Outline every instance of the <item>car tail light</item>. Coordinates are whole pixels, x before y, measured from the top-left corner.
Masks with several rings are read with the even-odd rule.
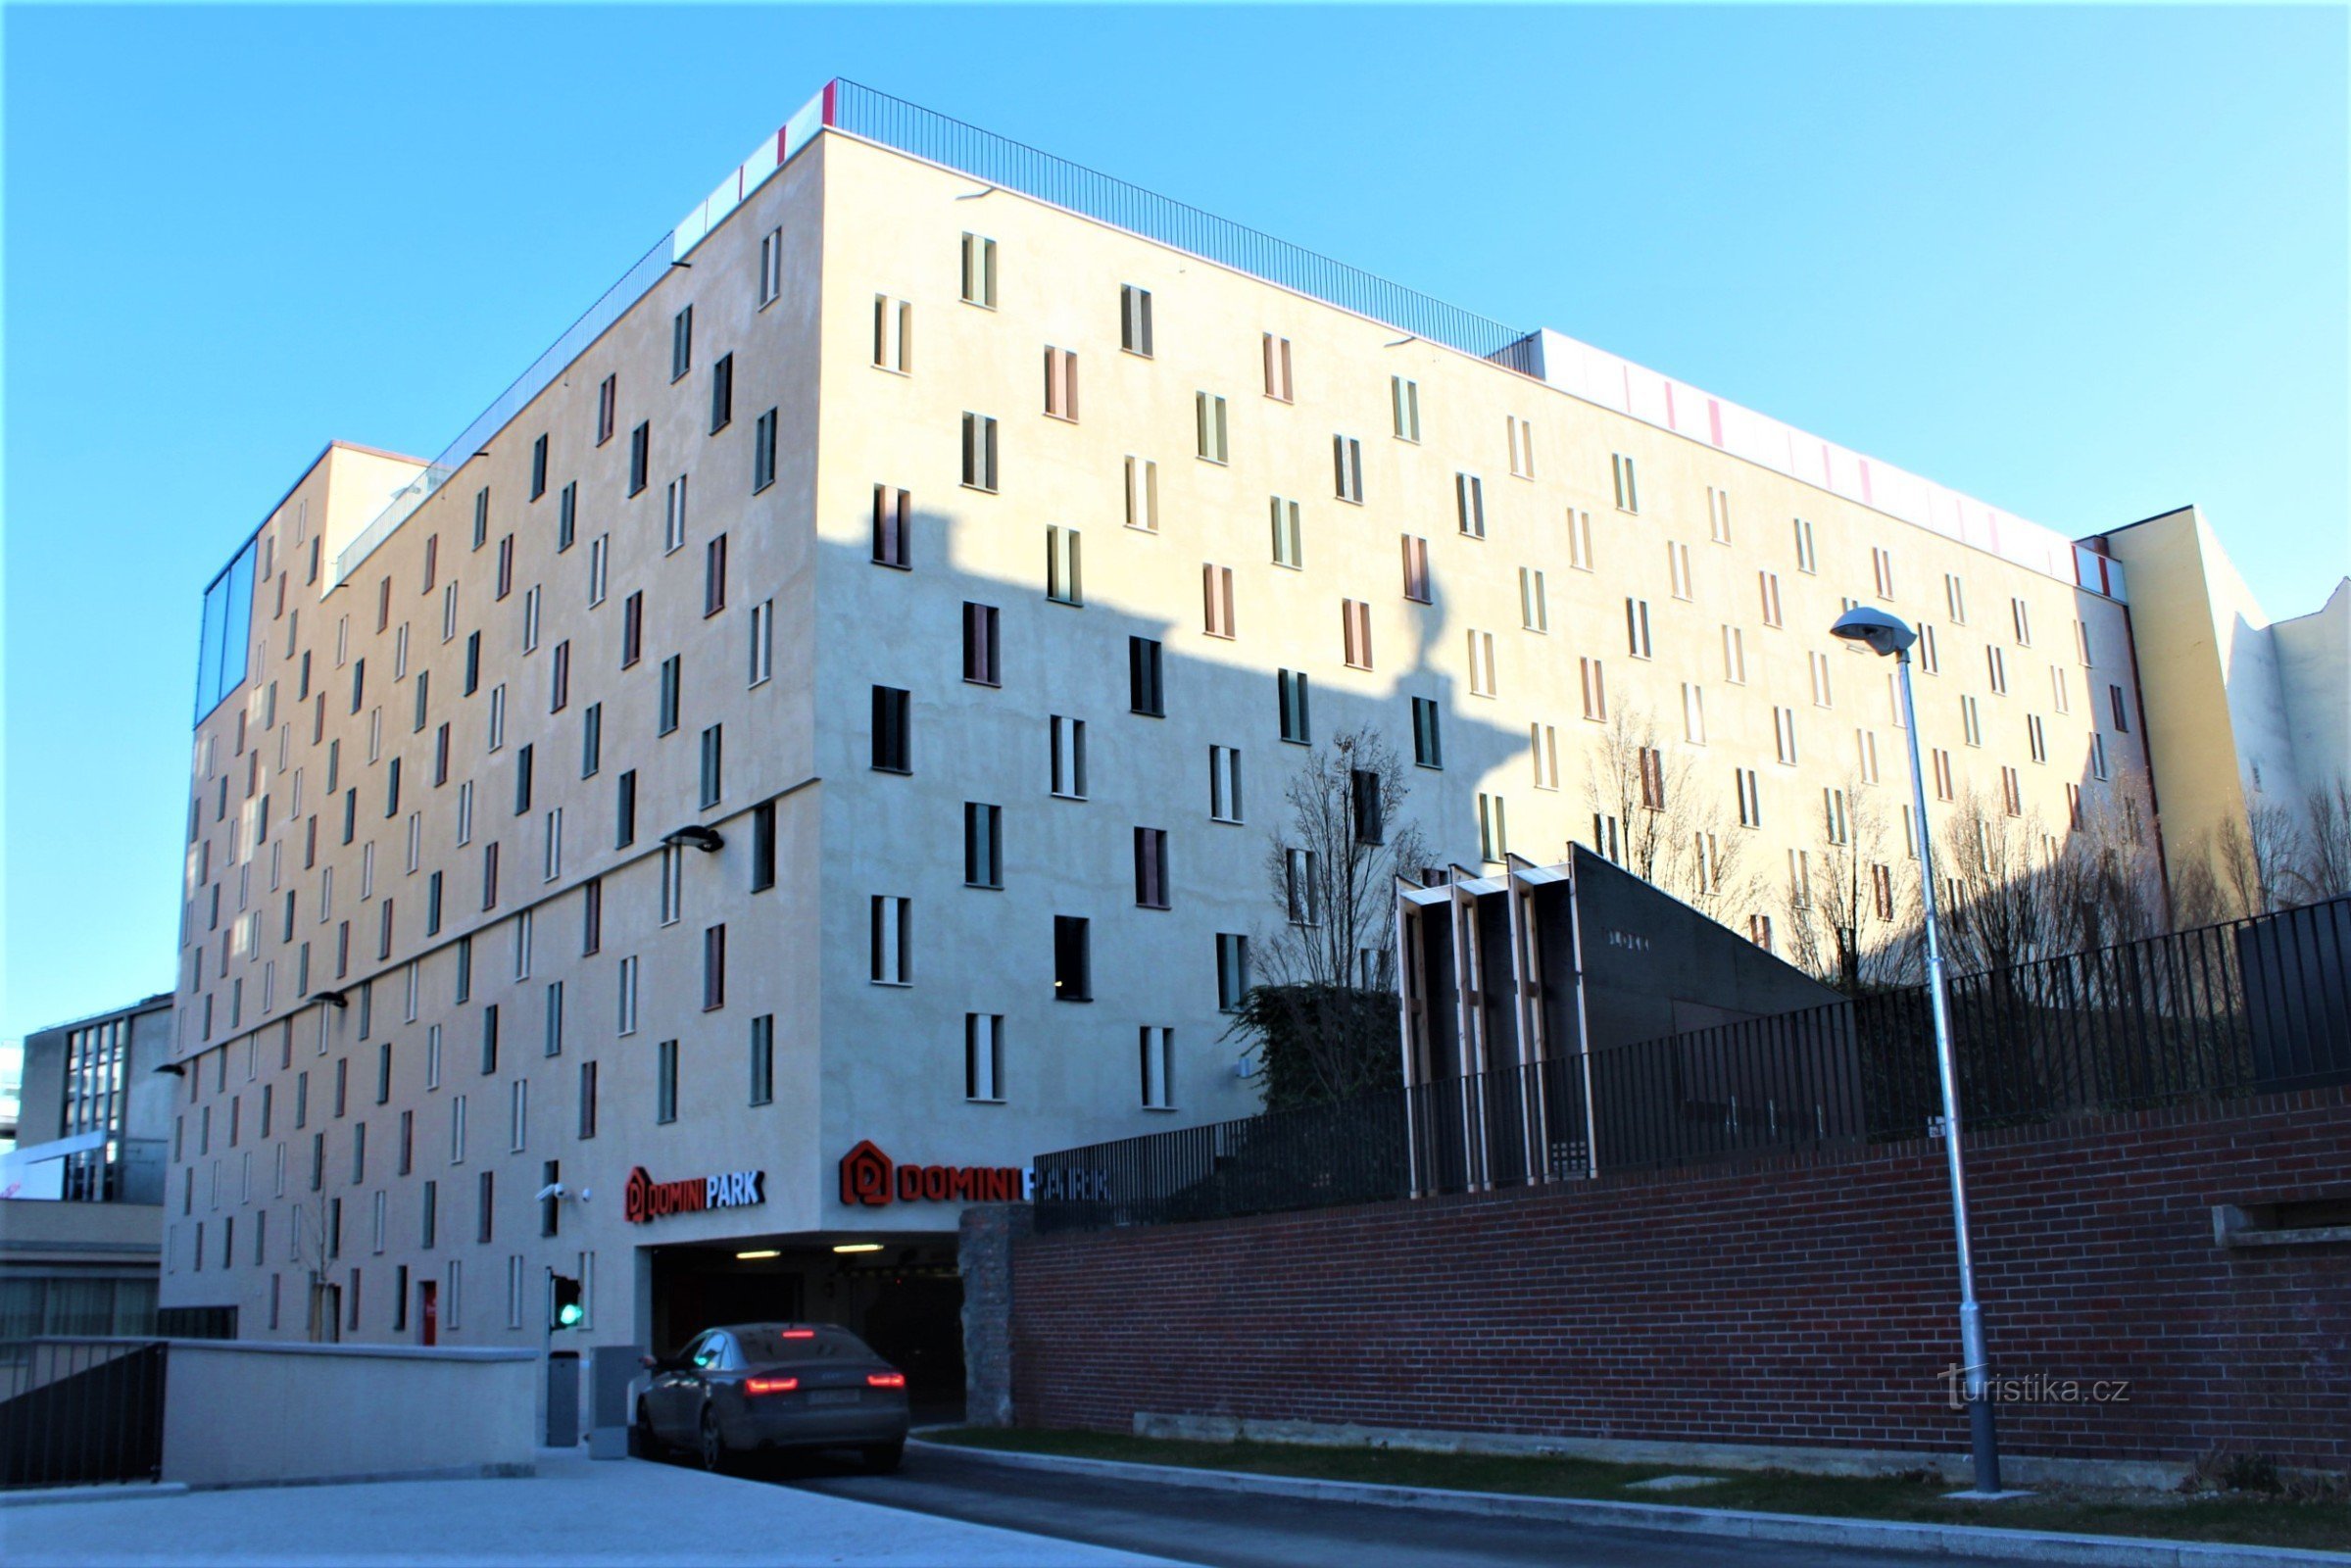
[[[906,1378],[904,1372],[894,1371],[867,1374],[866,1382],[869,1387],[878,1388],[903,1389],[906,1385]]]
[[[807,1328],[789,1329],[782,1331],[780,1338],[790,1340],[811,1339],[815,1337],[815,1330]]]
[[[744,1385],[745,1392],[750,1395],[765,1395],[792,1392],[799,1387],[798,1377],[789,1377],[753,1378],[747,1379]]]

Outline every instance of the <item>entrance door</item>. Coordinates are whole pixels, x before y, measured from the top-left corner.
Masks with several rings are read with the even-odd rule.
[[[437,1309],[437,1281],[427,1280],[418,1284],[418,1308],[419,1344],[428,1347],[437,1345],[438,1314]]]

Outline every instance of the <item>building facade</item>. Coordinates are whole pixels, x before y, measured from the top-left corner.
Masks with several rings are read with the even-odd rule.
[[[1340,736],[1377,730],[1399,754],[1436,873],[1669,838],[1673,892],[1776,947],[1821,857],[1865,865],[1891,920],[1905,863],[1905,757],[1889,670],[1828,636],[1847,604],[1881,603],[1927,627],[1918,684],[1935,832],[1972,808],[2056,852],[2088,812],[2152,821],[2123,568],[2096,551],[1553,334],[1511,334],[1291,249],[986,137],[936,137],[918,111],[836,82],[768,141],[439,461],[332,446],[276,506],[209,594],[194,750],[178,1006],[184,1080],[167,1199],[166,1302],[235,1305],[247,1334],[534,1343],[551,1273],[583,1280],[593,1339],[663,1344],[727,1316],[830,1316],[946,1382],[954,1355],[952,1232],[961,1202],[1002,1192],[1036,1152],[1249,1113],[1256,1098],[1229,1022],[1255,942],[1289,914],[1268,874],[1299,762]]]
[[[117,1010],[31,1032],[24,1040],[18,1147],[0,1155],[0,1340],[41,1335],[145,1334],[155,1330],[169,1140],[175,1122],[172,1035],[177,998],[167,992]]]
[[[2236,570],[2197,507],[2188,507],[2125,526],[2105,536],[2104,546],[2129,565],[2137,618],[2166,630],[2140,650],[2138,667],[2173,885],[2213,916],[2249,914],[2343,889],[2311,884],[2338,865],[2346,844],[2328,856],[2304,836],[2330,834],[2342,841],[2351,818],[2351,583],[2339,583],[2320,611],[2273,622]]]

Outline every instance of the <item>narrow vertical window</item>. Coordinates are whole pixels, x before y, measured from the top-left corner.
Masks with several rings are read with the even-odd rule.
[[[722,725],[712,725],[702,731],[700,754],[700,807],[705,810],[719,805],[723,791],[722,747]]]
[[[966,232],[961,236],[961,277],[960,298],[962,302],[993,310],[997,303],[997,242],[992,238]]]
[[[1130,636],[1130,711],[1147,716],[1164,716],[1163,649],[1159,641]]]
[[[1441,712],[1438,703],[1433,699],[1414,697],[1412,701],[1412,710],[1415,764],[1426,768],[1439,769],[1443,767]]]
[[[1172,1081],[1172,1028],[1145,1025],[1140,1027],[1140,1062],[1142,1106],[1149,1109],[1173,1109]]]
[[[1058,525],[1048,525],[1048,599],[1053,602],[1074,607],[1083,605],[1082,561],[1079,530]]]
[[[650,476],[650,421],[644,421],[632,430],[630,439],[628,480],[628,494],[632,497],[643,492],[648,487]]]
[[[871,559],[875,564],[901,568],[910,568],[910,491],[878,484],[873,489],[871,527]]]
[[[678,1040],[665,1040],[658,1043],[656,1062],[657,1091],[656,1098],[656,1121],[661,1124],[673,1123],[678,1117]]]
[[[1428,543],[1424,537],[1404,535],[1402,539],[1402,556],[1403,597],[1408,601],[1424,604],[1432,603],[1431,582],[1428,561]]]
[[[1050,786],[1052,794],[1059,798],[1082,800],[1087,797],[1087,753],[1085,720],[1053,714],[1049,721]]]
[[[1361,447],[1359,439],[1340,435],[1334,437],[1334,455],[1336,495],[1339,500],[1360,505],[1363,500]]]
[[[663,547],[664,553],[673,552],[683,547],[687,537],[690,476],[681,474],[665,487]]]
[[[1363,601],[1343,600],[1342,607],[1344,662],[1349,667],[1367,670],[1373,668],[1369,604]]]
[[[964,884],[969,887],[998,890],[1003,888],[1002,807],[991,804],[966,802],[964,806]]]
[[[1203,564],[1203,596],[1204,631],[1207,636],[1230,639],[1237,636],[1234,604],[1234,580],[1232,568],[1211,564]]]
[[[1221,396],[1200,391],[1196,396],[1197,454],[1202,460],[1221,465],[1229,462],[1228,417],[1227,400]]]
[[[773,670],[775,609],[774,600],[770,598],[753,607],[748,624],[749,638],[748,685],[756,687],[771,678]]]
[[[1217,933],[1215,940],[1215,950],[1219,1010],[1227,1012],[1237,1012],[1242,1006],[1251,984],[1247,934]]]
[[[1077,355],[1073,351],[1048,346],[1044,352],[1044,413],[1049,416],[1074,422],[1078,417]]]
[[[1003,1056],[1004,1016],[984,1013],[966,1013],[964,1023],[965,1094],[967,1101],[994,1103],[1004,1101]]]
[[[962,419],[962,486],[994,494],[999,488],[998,460],[998,422],[995,417],[966,412]]]
[[[910,373],[912,304],[877,294],[873,309],[873,367],[901,373]]]
[[[1153,354],[1151,296],[1150,291],[1134,285],[1121,285],[1121,348],[1127,352],[1148,358]]]
[[[752,1019],[749,1046],[749,1104],[763,1105],[773,1102],[773,1066],[774,1018],[772,1014],[763,1014]]]
[[[782,275],[783,246],[782,229],[778,226],[761,239],[759,270],[759,304],[761,310],[780,296]]]
[[[1302,542],[1298,502],[1273,497],[1270,502],[1270,514],[1273,564],[1295,569],[1302,569]]]
[[[1393,432],[1396,438],[1416,443],[1421,439],[1420,411],[1417,382],[1400,376],[1392,376]]]
[[[872,688],[871,706],[872,767],[880,772],[910,773],[910,729],[909,714],[910,693],[906,690],[876,685]]]
[[[1635,464],[1633,458],[1620,454],[1611,454],[1611,462],[1615,503],[1618,510],[1632,514],[1640,512]]]
[[[1128,527],[1154,534],[1158,528],[1157,469],[1155,462],[1129,455],[1125,460],[1125,520]]]
[[[1269,332],[1262,335],[1262,354],[1265,396],[1286,403],[1293,401],[1292,378],[1292,345],[1290,339]]]
[[[1308,678],[1305,672],[1280,668],[1277,672],[1277,688],[1280,723],[1280,739],[1302,746],[1311,744]]]
[[[1136,827],[1133,836],[1135,879],[1135,903],[1141,907],[1162,909],[1169,908],[1167,837],[1164,829]]]
[[[754,434],[752,490],[756,495],[773,484],[776,476],[778,411],[772,408],[757,417]]]
[[[1463,536],[1484,539],[1486,530],[1483,504],[1482,478],[1464,472],[1456,472],[1456,501],[1458,530]]]
[[[1241,761],[1241,753],[1235,748],[1211,745],[1209,749],[1209,812],[1212,822],[1239,823],[1244,820]]]
[[[963,606],[962,625],[963,641],[963,679],[969,683],[987,686],[1001,685],[998,607],[967,602]]]
[[[869,900],[869,955],[871,983],[879,985],[902,986],[910,984],[910,899],[877,894]]]
[[[673,382],[683,378],[692,368],[693,307],[689,304],[674,315],[672,326],[672,350],[671,378]]]
[[[1054,1001],[1086,1004],[1092,1001],[1091,976],[1090,920],[1084,917],[1055,915],[1053,932]]]
[[[675,731],[680,725],[682,694],[682,655],[673,655],[663,661],[661,666],[658,706],[658,733],[664,735]]]
[[[777,855],[777,806],[772,800],[755,808],[752,816],[750,890],[755,893],[772,888],[776,880]]]
[[[731,423],[734,380],[732,354],[720,358],[712,367],[709,433],[715,435]]]

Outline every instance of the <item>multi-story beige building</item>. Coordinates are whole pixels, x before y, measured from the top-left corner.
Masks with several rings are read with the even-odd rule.
[[[1040,1151],[1249,1113],[1256,1098],[1226,1014],[1282,905],[1264,869],[1298,760],[1340,733],[1376,728],[1412,763],[1409,808],[1440,865],[1557,858],[1571,839],[1619,853],[1637,826],[1592,777],[1624,758],[1672,796],[1685,894],[1756,939],[1786,943],[1794,883],[1830,849],[1901,885],[1905,759],[1887,668],[1828,636],[1846,603],[1879,602],[1925,626],[1920,720],[1937,814],[1975,799],[2060,848],[2072,821],[2120,800],[2147,809],[2132,628],[2117,563],[2029,523],[1554,334],[1518,334],[1175,205],[836,82],[738,170],[436,464],[333,445],[273,509],[207,599],[179,987],[185,1100],[167,1198],[166,1304],[234,1304],[249,1335],[535,1342],[549,1272],[583,1279],[594,1340],[666,1341],[728,1314],[834,1316],[943,1377],[953,1359],[954,1216]]]

